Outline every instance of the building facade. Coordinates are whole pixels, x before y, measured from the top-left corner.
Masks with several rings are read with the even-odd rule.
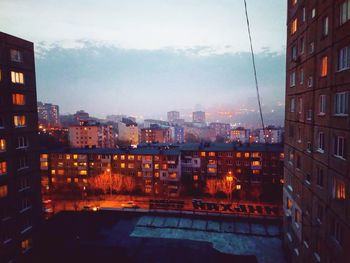
[[[36,85],[33,43],[5,34],[0,32],[0,97],[1,101],[0,114],[0,262],[24,262],[23,256],[30,256],[32,247],[35,243],[35,235],[41,220],[41,200],[37,125],[38,118],[37,113]]]
[[[118,174],[129,177],[134,181],[133,191],[140,190],[144,193],[162,196],[178,196],[182,194],[205,193],[207,189],[207,180],[215,180],[221,183],[229,173],[237,178],[234,186],[238,189],[236,198],[243,200],[247,199],[258,200],[269,195],[273,191],[280,189],[280,192],[276,191],[275,202],[279,202],[281,197],[283,173],[283,148],[279,146],[251,145],[217,144],[205,144],[195,143],[174,145],[164,144],[150,144],[140,145],[136,148],[124,149],[69,149],[46,152],[42,154],[42,171],[45,185],[42,187],[65,188],[69,185],[76,185],[80,191],[94,186],[89,184],[89,179],[105,173]]]
[[[170,128],[164,128],[160,127],[157,125],[151,125],[151,127],[149,128],[145,128],[141,129],[141,143],[168,143],[172,142],[172,133]]]
[[[115,148],[115,134],[112,126],[106,125],[102,125],[98,123],[92,122],[83,121],[77,126],[71,126],[68,128],[69,138],[69,142],[72,147],[84,148],[85,147],[111,148]]]
[[[215,131],[215,135],[217,136],[221,136],[225,138],[228,138],[230,135],[230,131],[231,129],[230,124],[226,123],[225,123],[214,122],[209,124],[209,127]]]
[[[242,127],[238,127],[238,128],[231,130],[231,134],[230,138],[232,142],[239,142],[246,143],[251,142],[251,133],[250,129],[246,129]]]
[[[175,121],[180,119],[180,113],[177,111],[169,111],[171,112],[167,112],[167,116],[168,122],[172,123],[175,122]]]
[[[196,111],[192,113],[192,121],[195,122],[201,123],[205,123],[206,119],[205,114],[205,112],[201,111]]]
[[[269,126],[264,129],[266,130],[260,129],[259,132],[259,142],[262,143],[266,143],[264,142],[271,144],[279,144],[283,142],[283,128],[279,127]]]
[[[349,144],[350,138],[348,109],[350,85],[350,0],[334,0],[314,1],[290,0],[288,5],[287,69],[285,138],[284,201],[284,244],[289,262],[348,262],[350,257],[350,203],[349,199],[350,179]]]
[[[54,105],[50,103],[46,103],[38,102],[37,106],[38,108],[38,116],[39,124],[42,124],[43,126],[58,127],[60,126],[59,105]]]
[[[139,129],[137,123],[127,118],[123,118],[119,123],[118,121],[118,139],[124,141],[130,142],[131,145],[137,145],[139,142]]]

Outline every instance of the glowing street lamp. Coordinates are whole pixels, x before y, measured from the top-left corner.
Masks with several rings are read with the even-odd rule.
[[[229,185],[229,194],[228,196],[230,201],[232,198],[232,190],[233,182],[235,178],[232,173],[232,171],[229,171],[226,177],[226,181]]]
[[[112,176],[110,168],[106,168],[108,169],[106,170],[109,175],[110,179],[110,196],[112,196]]]

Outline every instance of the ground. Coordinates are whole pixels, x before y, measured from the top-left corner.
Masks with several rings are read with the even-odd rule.
[[[34,251],[33,262],[153,262],[171,262],[178,263],[194,262],[247,263],[284,262],[282,252],[278,226],[274,224],[261,224],[257,222],[253,224],[248,224],[240,219],[219,219],[188,215],[146,214],[132,212],[104,211],[97,212],[61,212],[46,222],[42,230],[38,244]]]

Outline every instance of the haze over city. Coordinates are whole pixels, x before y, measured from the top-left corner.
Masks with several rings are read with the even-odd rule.
[[[190,113],[195,109],[205,110],[214,115],[221,111],[237,111],[241,109],[257,110],[246,26],[242,1],[163,1],[158,0],[146,1],[87,1],[44,1],[12,1],[6,0],[1,2],[0,17],[0,24],[13,34],[35,41],[38,100],[49,101],[60,105],[62,113],[73,113],[79,109],[83,109],[98,117],[122,113],[137,116],[165,118],[166,111],[176,109],[185,114]],[[251,2],[252,30],[257,58],[257,64],[263,104],[267,111],[284,111],[279,106],[284,105],[285,59],[285,1],[256,1]],[[16,16],[12,16],[13,12],[20,13],[21,27]],[[270,16],[263,15],[273,9],[276,15]],[[33,18],[31,11],[40,14]]]

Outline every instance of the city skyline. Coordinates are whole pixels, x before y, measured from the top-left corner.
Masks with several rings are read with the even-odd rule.
[[[173,109],[194,109],[196,104],[205,105],[204,111],[210,108],[222,108],[229,110],[237,107],[242,97],[256,97],[252,75],[250,55],[248,51],[248,38],[245,25],[243,3],[224,1],[215,4],[208,1],[179,1],[167,2],[151,1],[146,4],[133,1],[127,3],[105,1],[101,4],[87,5],[63,2],[57,8],[65,12],[59,16],[53,14],[57,4],[37,1],[25,3],[21,2],[5,1],[1,13],[2,31],[10,31],[18,36],[31,39],[35,42],[36,52],[38,99],[61,105],[62,113],[73,112],[78,107],[98,116],[127,112],[132,115],[155,115]],[[259,10],[273,8],[284,11],[286,3],[276,3],[269,1],[262,4],[253,0],[249,6],[254,18],[262,20],[252,28],[257,52],[257,60],[263,103],[268,104],[284,103],[284,70],[285,56],[284,52],[285,20],[283,11],[279,17],[259,19]],[[44,14],[34,19],[23,14],[23,19],[26,25],[20,28],[10,15],[20,5],[28,5],[29,10],[36,8],[45,10]],[[44,18],[48,28],[38,31],[26,30],[26,26],[36,27]],[[113,9],[125,14],[115,16],[108,15]],[[104,14],[115,19],[101,18]],[[207,96],[208,92],[213,93],[209,101]],[[106,3],[111,10],[101,7]],[[220,19],[207,19],[211,17],[220,17]],[[80,10],[73,13],[68,10]]]

